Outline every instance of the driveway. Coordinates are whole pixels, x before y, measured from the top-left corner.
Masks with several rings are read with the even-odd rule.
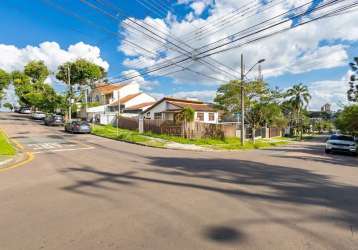
[[[324,154],[322,140],[292,144],[284,147],[265,150],[232,152],[200,152],[149,148],[87,135],[69,135],[62,132],[60,128],[45,127],[21,115],[9,114],[0,114],[0,126],[29,150],[35,152],[35,159],[24,166],[0,173],[0,250],[31,249],[189,249],[358,249],[358,159],[354,157]]]

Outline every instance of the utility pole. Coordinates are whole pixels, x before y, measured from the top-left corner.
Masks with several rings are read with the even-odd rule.
[[[71,82],[70,77],[71,77],[70,73],[71,75],[70,70],[70,66],[69,64],[67,68],[68,72],[68,76],[66,77],[68,77],[67,81],[69,86],[69,111],[68,109],[69,115],[68,113],[69,122],[71,119],[71,112],[72,112],[71,108],[72,102],[71,104],[72,93]]]
[[[118,95],[117,93],[118,101],[118,107],[117,122],[117,138],[119,135],[119,125],[120,111],[121,113],[120,108],[120,91],[118,88]]]
[[[240,133],[241,146],[245,145],[244,144],[245,136],[245,118],[244,120],[245,113],[244,109],[245,105],[244,100],[244,61],[243,54],[241,54],[241,80],[240,84],[241,100],[241,135]]]

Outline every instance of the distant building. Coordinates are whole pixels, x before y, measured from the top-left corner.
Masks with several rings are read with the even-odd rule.
[[[139,83],[134,82],[127,84],[98,84],[91,92],[88,97],[89,103],[96,103],[100,106],[91,107],[87,109],[87,117],[91,118],[95,116],[97,117],[101,116],[100,119],[102,120],[109,121],[105,123],[107,123],[115,117],[118,112],[118,107],[120,106],[122,116],[126,116],[130,117],[137,116],[144,110],[148,108],[154,104],[156,100],[152,96],[140,91]]]
[[[331,112],[331,104],[327,103],[325,104],[321,107],[321,111],[324,112]]]

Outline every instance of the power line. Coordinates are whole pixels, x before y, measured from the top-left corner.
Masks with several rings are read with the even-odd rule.
[[[175,43],[164,38],[151,30],[149,29],[152,28],[165,35],[172,38],[177,41],[182,42],[168,33],[165,33],[155,27],[154,27],[143,22],[143,24],[140,24],[136,21],[134,21],[129,17],[118,7],[112,4],[111,3],[111,7],[115,8],[116,11],[122,16],[128,20],[135,23],[137,25],[138,25],[156,36],[168,42],[173,45],[177,48],[182,50],[186,53],[184,54],[190,53],[188,50],[184,49]],[[208,62],[205,62],[208,66],[217,71],[232,75],[232,76],[236,77],[236,76],[229,72],[220,68],[220,67],[214,65]],[[96,6],[89,3],[85,0],[80,0],[80,1],[85,3],[89,6],[98,10],[101,9]],[[141,33],[146,35],[146,33],[132,26],[133,25],[125,24],[133,28]],[[102,13],[104,13],[109,16],[116,19],[117,18],[112,15],[111,15],[107,12],[101,10]],[[106,4],[106,0],[96,0],[94,1]],[[152,39],[159,41],[159,40],[152,36],[148,36]],[[222,66],[223,66],[227,67],[221,63],[217,62],[214,62]],[[190,49],[194,49],[193,48],[186,44]],[[183,52],[176,50],[180,53],[184,53]],[[145,27],[147,26],[151,27],[149,28]]]
[[[347,10],[347,8],[352,7],[353,7],[358,4],[358,3],[356,3],[353,5],[346,6],[346,8],[345,9],[343,8],[333,11],[327,13],[327,14],[320,16],[308,21],[300,23],[300,24],[293,27],[286,28],[282,30],[277,31],[270,34],[259,37],[245,43],[246,44],[254,42],[271,36],[276,34],[280,33],[289,29],[293,29],[305,24],[318,20],[333,13],[334,13],[338,14],[340,10]],[[164,67],[160,67],[158,68],[154,68],[150,70],[149,70],[143,74],[141,74],[142,76],[159,70],[163,68]],[[222,51],[208,54],[204,54],[205,53],[214,49],[211,49],[202,53],[205,55],[202,56],[202,58],[213,55],[221,52]],[[180,60],[176,63],[179,63],[184,62],[188,60],[188,58],[185,58]],[[297,17],[302,16],[302,12],[301,14],[295,16],[293,17]],[[132,76],[132,78],[138,77],[136,76]],[[241,46],[245,45],[243,44],[239,45]],[[171,66],[170,64],[166,66]],[[271,26],[274,27],[274,25]]]

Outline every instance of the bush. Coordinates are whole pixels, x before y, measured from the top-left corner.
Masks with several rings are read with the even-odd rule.
[[[336,127],[342,131],[343,132],[355,135],[358,135],[358,104],[354,104],[356,105],[346,106],[343,111],[340,112],[336,120]]]

